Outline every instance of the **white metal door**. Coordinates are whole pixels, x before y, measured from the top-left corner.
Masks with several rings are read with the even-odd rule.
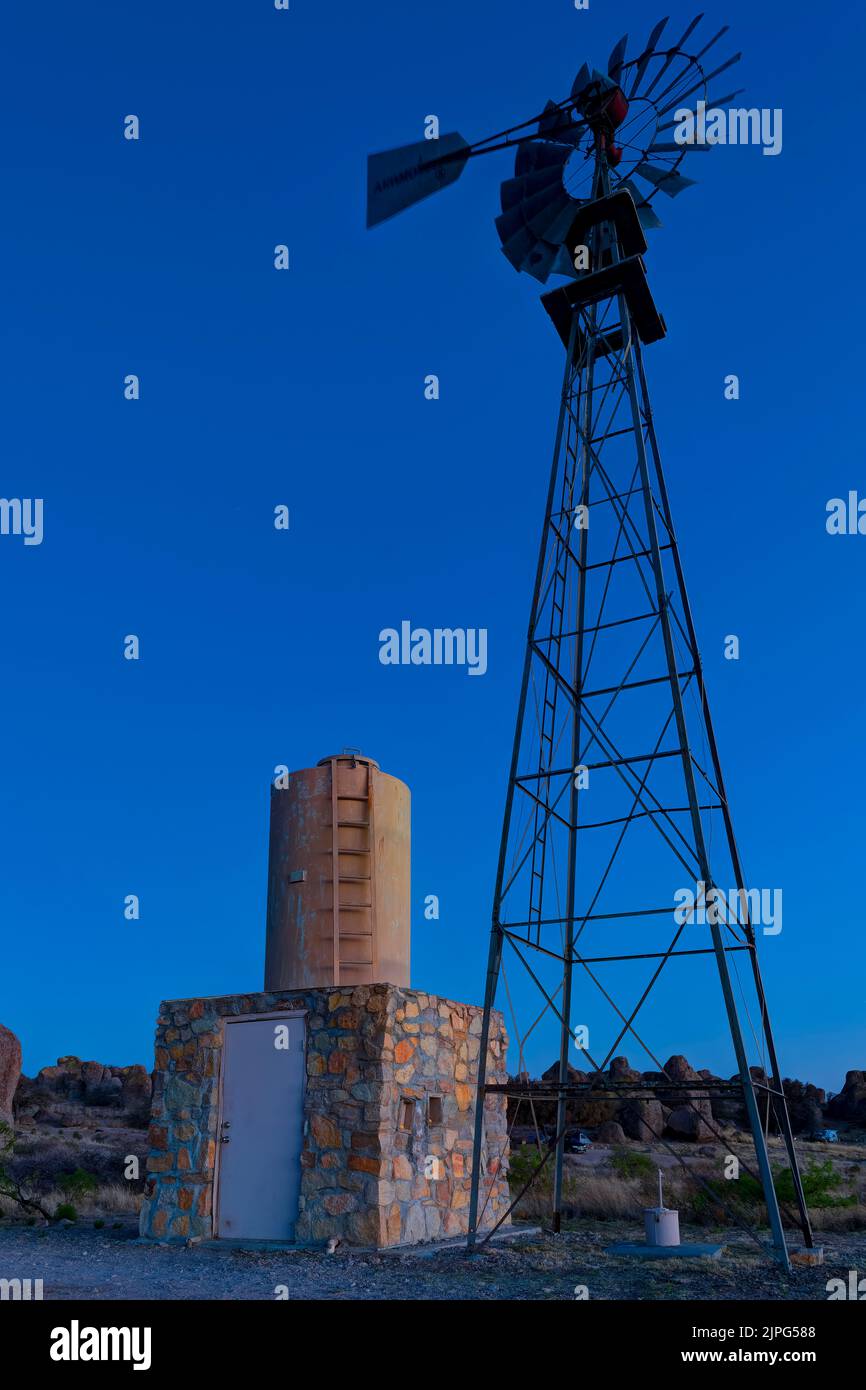
[[[230,1238],[292,1240],[299,1199],[305,1076],[305,1030],[303,1017],[276,1018],[226,1022],[223,1059],[221,1123],[218,1141],[220,1161],[217,1235]]]

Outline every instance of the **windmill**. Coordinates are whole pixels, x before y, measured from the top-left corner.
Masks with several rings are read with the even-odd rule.
[[[646,233],[661,226],[658,205],[693,186],[681,166],[705,145],[680,143],[678,121],[689,103],[720,107],[740,93],[709,97],[711,87],[742,55],[715,64],[723,28],[703,45],[694,36],[702,15],[670,46],[662,19],[635,58],[627,58],[627,37],[616,43],[604,72],[581,66],[569,97],[474,145],[454,133],[369,157],[367,226],[373,226],[456,181],[472,158],[516,146],[514,175],[503,183],[496,227],[507,260],[542,283],[559,279],[540,299],[565,348],[565,367],[530,617],[495,885],[477,1095],[506,1091],[516,1107],[555,1106],[556,1123],[534,1179],[552,1163],[553,1229],[562,1227],[568,1105],[589,1100],[633,1103],[641,1135],[666,1143],[650,1094],[693,1113],[719,1139],[710,1100],[736,1098],[746,1109],[776,1257],[786,1269],[790,1260],[764,1132],[772,1117],[788,1153],[797,1213],[785,1213],[811,1247],[811,1230],[757,954],[756,897],[746,886],[711,716],[647,387],[643,349],[667,333],[645,272]],[[731,1079],[677,1077],[660,1060],[643,1027],[676,962],[676,970],[712,972],[728,1024],[737,1071]],[[521,1068],[505,1086],[487,1083],[487,1026],[502,984]],[[523,1067],[524,1046],[543,1020],[559,1038],[556,1074],[531,1082]],[[485,1200],[484,1106],[477,1104],[469,1243],[475,1244]],[[652,1060],[654,1081],[611,1064],[624,1038]],[[581,1018],[592,994],[609,1028],[599,1047],[597,1022],[585,1033]],[[524,1031],[513,1007],[517,996],[532,1003]]]

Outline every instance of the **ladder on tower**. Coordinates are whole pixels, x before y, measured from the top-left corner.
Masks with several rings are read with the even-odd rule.
[[[373,769],[369,763],[356,763],[349,766],[334,757],[331,762],[332,847],[333,976],[335,984],[371,983],[375,977],[375,879],[373,871],[374,823]],[[354,774],[360,767],[365,771],[365,784],[361,791],[353,783],[356,779],[346,777],[341,785],[341,771]]]

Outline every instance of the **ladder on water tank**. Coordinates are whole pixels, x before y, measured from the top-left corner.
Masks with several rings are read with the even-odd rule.
[[[359,984],[374,982],[376,963],[375,918],[374,830],[373,767],[368,763],[357,763],[348,767],[344,761],[334,757],[331,762],[332,854],[333,864],[332,881],[334,984]],[[366,773],[365,789],[361,793],[351,784],[340,786],[340,767],[349,773],[363,767]],[[367,901],[359,902],[345,900],[356,895],[352,889],[344,899],[343,885],[369,884]],[[351,860],[359,872],[351,873],[342,872],[341,858]],[[354,842],[359,838],[367,838],[364,846]],[[354,836],[353,831],[364,831],[364,836]]]

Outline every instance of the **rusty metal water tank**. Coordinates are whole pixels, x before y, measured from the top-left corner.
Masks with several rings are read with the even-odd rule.
[[[322,759],[316,767],[291,773],[285,790],[272,786],[264,989],[273,990],[379,983],[410,986],[410,791],[403,782],[381,771],[375,761],[352,751]]]

